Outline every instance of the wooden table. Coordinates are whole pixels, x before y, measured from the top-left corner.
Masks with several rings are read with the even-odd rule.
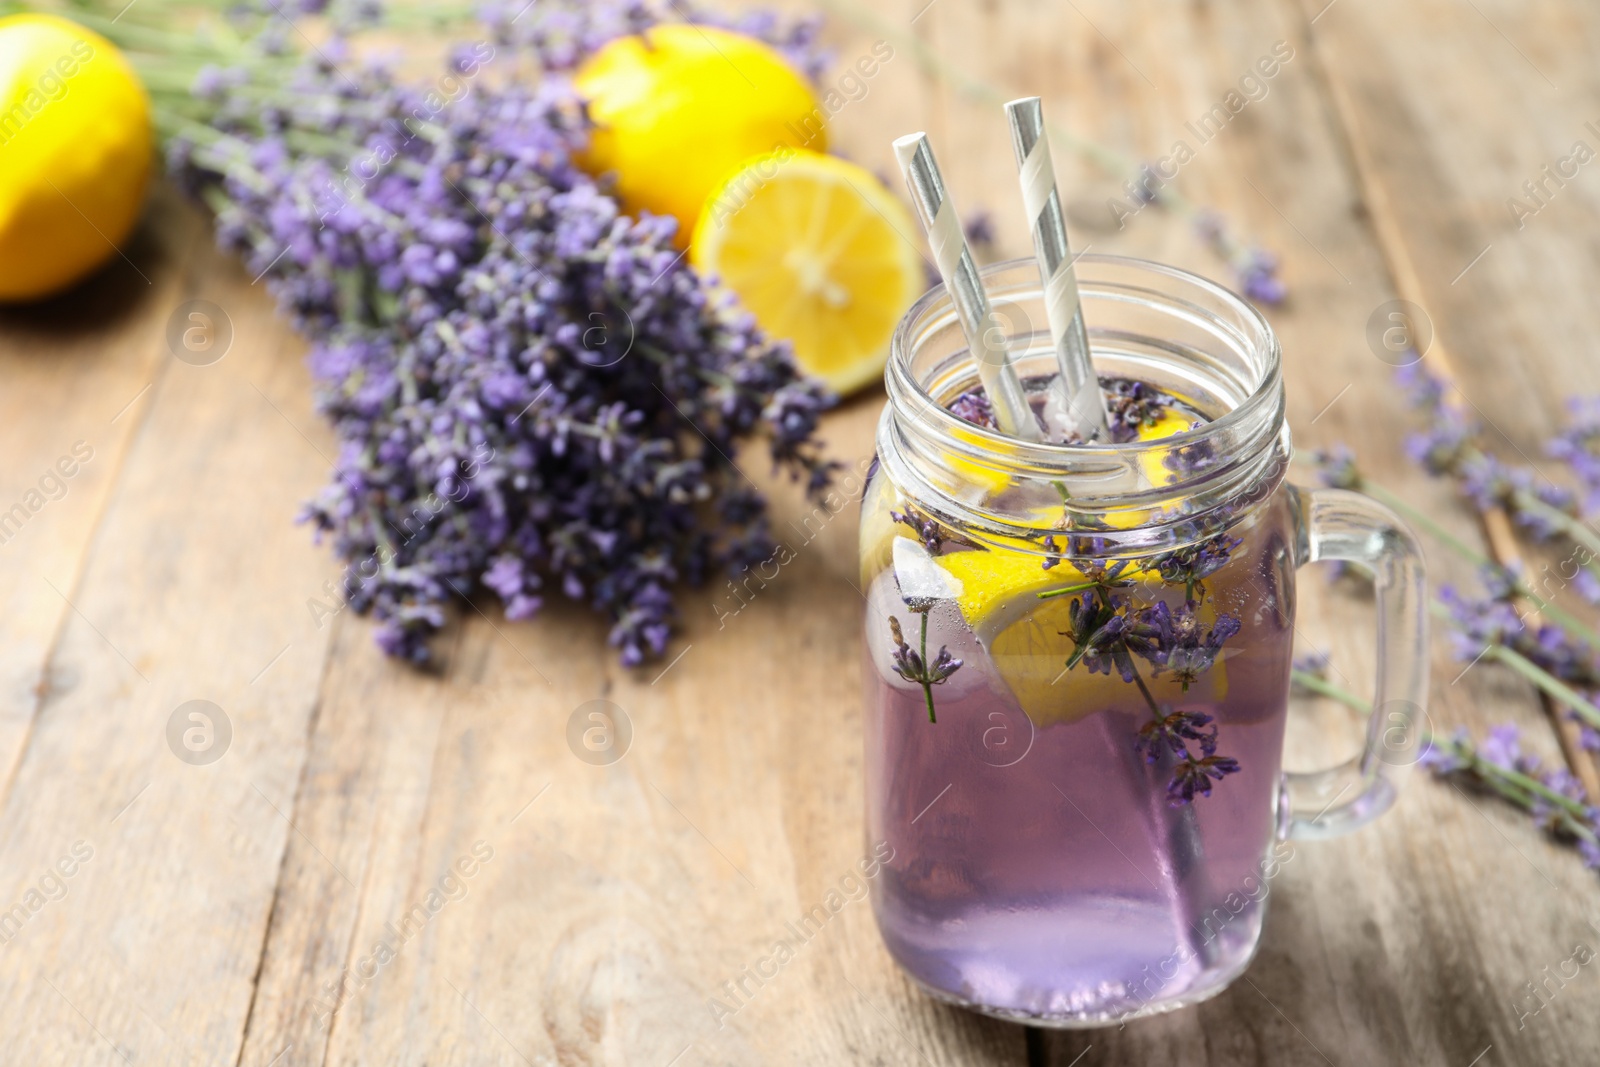
[[[853,507],[841,513],[755,601],[717,627],[718,588],[691,593],[670,661],[627,672],[603,646],[603,624],[555,602],[536,622],[508,624],[487,601],[455,611],[432,674],[384,661],[364,619],[326,611],[335,564],[291,518],[326,476],[333,438],[312,409],[303,346],[238,264],[212,252],[203,219],[160,192],[146,227],[99,279],[50,305],[0,315],[0,511],[25,498],[61,457],[93,453],[0,550],[0,910],[23,909],[0,942],[0,1059],[9,1064],[639,1064],[647,1067],[776,1064],[1592,1065],[1600,1055],[1596,967],[1586,967],[1534,1016],[1515,1007],[1580,944],[1600,945],[1600,884],[1505,808],[1421,777],[1385,821],[1344,841],[1298,845],[1276,884],[1261,955],[1242,981],[1207,1005],[1111,1031],[1045,1034],[931,1003],[898,974],[879,943],[867,904],[851,901],[720,1029],[710,1006],[851,869],[863,849]],[[1228,3],[887,0],[872,6],[885,31],[837,18],[831,28],[846,63],[889,34],[897,54],[834,119],[837,144],[887,171],[891,135],[927,127],[962,203],[994,210],[1007,256],[1026,252],[1002,117],[973,84],[930,76],[927,54],[1005,94],[1042,93],[1055,119],[1133,158],[1156,160],[1189,143],[1176,187],[1281,254],[1292,300],[1270,315],[1284,342],[1291,418],[1300,448],[1350,440],[1373,473],[1470,540],[1483,535],[1457,502],[1398,457],[1408,415],[1366,337],[1373,310],[1400,296],[1424,306],[1468,398],[1508,453],[1532,458],[1570,391],[1595,391],[1597,177],[1584,169],[1519,229],[1505,202],[1580,139],[1598,147],[1600,14],[1568,0],[1232,0]],[[1079,245],[1162,258],[1224,277],[1184,222],[1153,206],[1116,228],[1105,206],[1118,182],[1057,149]],[[1515,720],[1553,758],[1556,738],[1530,689],[1495,667],[1462,668],[1439,654],[1431,718],[1437,728]],[[1372,673],[1370,604],[1308,575],[1299,625],[1359,690]],[[226,359],[204,368],[173,359],[164,337],[175,308],[196,298],[223,308],[236,334]],[[598,697],[625,708],[634,732],[625,759],[603,767],[575,759],[566,735],[574,708]],[[191,699],[223,708],[232,733],[222,759],[193,766],[174,757],[168,722]],[[872,391],[829,418],[827,436],[846,461],[865,458],[883,395]],[[1293,56],[1206,140],[1190,130],[1281,41]],[[1307,730],[1292,754],[1306,766],[1331,752]],[[790,490],[773,487],[782,521],[802,513]],[[1434,554],[1436,577],[1467,576]]]

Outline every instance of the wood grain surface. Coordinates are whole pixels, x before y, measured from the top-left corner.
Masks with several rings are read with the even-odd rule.
[[[933,1003],[896,971],[846,878],[872,844],[863,840],[855,504],[817,516],[752,453],[743,469],[770,493],[796,559],[734,616],[717,587],[685,594],[685,626],[664,661],[633,672],[617,666],[599,621],[554,601],[536,621],[509,624],[489,601],[457,606],[427,674],[384,660],[365,619],[310,609],[338,568],[291,519],[327,475],[332,435],[312,410],[303,347],[241,267],[211,250],[203,218],[161,192],[140,235],[88,286],[44,306],[0,312],[0,512],[22,498],[81,441],[93,455],[0,550],[0,911],[44,884],[49,901],[0,946],[0,1064],[289,1064],[758,1065],[1586,1065],[1600,1055],[1599,981],[1588,967],[1535,1016],[1518,1017],[1528,983],[1600,936],[1600,887],[1571,852],[1550,845],[1518,814],[1420,775],[1383,821],[1344,840],[1297,844],[1277,881],[1259,958],[1235,986],[1205,1005],[1109,1031],[1033,1032]],[[993,99],[1038,92],[1055,121],[1136,161],[1193,148],[1172,187],[1280,254],[1292,298],[1275,310],[1297,448],[1355,443],[1369,472],[1472,543],[1485,540],[1467,512],[1401,456],[1409,416],[1366,332],[1375,310],[1400,297],[1420,305],[1451,354],[1460,392],[1507,449],[1542,468],[1539,446],[1572,391],[1600,392],[1594,349],[1600,178],[1585,170],[1519,226],[1504,202],[1600,122],[1599,13],[1565,1],[1196,0],[889,0],[866,7],[828,0],[831,39],[844,63],[888,39],[896,55],[834,119],[835,141],[851,158],[889,173],[893,135],[927,128],[960,205],[993,213],[1002,257],[1028,252],[1004,121]],[[1107,206],[1123,178],[1059,145],[1055,153],[1078,248],[1147,256],[1227,277],[1181,216],[1152,205],[1119,226]],[[1560,758],[1547,713],[1529,687],[1489,665],[1466,671],[1438,654],[1431,727],[1519,722],[1545,757]],[[1302,649],[1326,648],[1350,688],[1368,687],[1374,663],[1370,601],[1307,572],[1299,615]],[[222,308],[235,333],[226,358],[200,368],[170,355],[168,320],[196,298]],[[1308,769],[1358,745],[1357,725],[1339,709],[1307,704],[1291,736],[1290,765]],[[191,699],[215,703],[232,728],[225,756],[206,765],[174,758],[168,722]],[[568,728],[595,699],[621,710],[632,728],[625,758],[602,766],[576,759]],[[884,395],[872,390],[831,414],[824,429],[835,456],[862,470]],[[1276,48],[1292,52],[1258,97],[1203,143],[1190,128]],[[836,891],[847,903],[771,977],[750,977],[791,923]],[[1470,577],[1447,557],[1429,553],[1436,582]]]

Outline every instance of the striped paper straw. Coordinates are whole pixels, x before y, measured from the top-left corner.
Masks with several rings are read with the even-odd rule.
[[[1042,436],[1008,352],[1003,327],[990,306],[955,209],[948,196],[926,135],[918,132],[898,139],[893,144],[941,277],[950,293],[969,349],[977,363],[979,375],[1002,433],[1034,442]]]
[[[1098,439],[1109,444],[1106,410],[1093,365],[1059,194],[1056,185],[1048,142],[1044,134],[1040,97],[1029,97],[1008,102],[1007,106],[1023,199],[1033,238],[1044,290],[1046,312],[1055,346],[1066,408],[1074,427],[1087,442]]]

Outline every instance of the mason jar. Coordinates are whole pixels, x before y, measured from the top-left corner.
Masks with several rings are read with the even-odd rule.
[[[1386,809],[1415,753],[1426,684],[1424,568],[1412,536],[1389,510],[1357,493],[1297,487],[1284,479],[1291,452],[1278,342],[1265,319],[1240,297],[1205,279],[1160,263],[1086,254],[1077,267],[1096,370],[1126,439],[1110,445],[1033,444],[1002,435],[983,418],[981,388],[946,290],[932,289],[899,324],[886,377],[889,402],[877,429],[877,462],[862,503],[861,552],[865,615],[865,789],[868,845],[887,858],[872,888],[876,922],[895,961],[931,995],[989,1014],[1046,1026],[1097,1026],[1194,1003],[1216,994],[1247,968],[1260,940],[1268,890],[1292,838],[1326,837],[1359,827]],[[1298,567],[1319,560],[1352,560],[1372,572],[1377,601],[1377,687],[1363,753],[1319,773],[1284,773],[1281,760],[1288,706]],[[1032,260],[993,265],[982,276],[1032,405],[1047,408],[1056,368],[1037,270]]]

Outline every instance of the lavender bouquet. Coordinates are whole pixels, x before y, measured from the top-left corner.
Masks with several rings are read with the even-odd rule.
[[[671,218],[625,217],[606,188],[573,164],[590,127],[562,72],[615,35],[640,31],[665,17],[646,3],[533,5],[489,11],[432,82],[412,83],[350,42],[385,15],[376,1],[341,8],[304,0],[291,12],[268,0],[264,9],[233,9],[224,33],[178,35],[160,27],[168,5],[150,1],[116,21],[95,16],[92,3],[72,14],[124,44],[149,81],[174,180],[215,214],[217,239],[269,285],[284,312],[309,339],[319,408],[332,422],[340,444],[331,479],[303,514],[345,560],[344,600],[378,619],[377,642],[388,653],[422,663],[451,596],[493,592],[513,620],[532,616],[551,593],[585,603],[611,621],[609,640],[628,666],[662,653],[675,618],[675,586],[771,557],[766,501],[734,463],[741,444],[764,435],[773,462],[818,494],[830,478],[813,431],[831,398],[799,373],[784,344],[766,338],[734,300],[682,262]],[[821,67],[812,21],[790,25],[758,13],[732,27],[761,35],[814,75]]]

